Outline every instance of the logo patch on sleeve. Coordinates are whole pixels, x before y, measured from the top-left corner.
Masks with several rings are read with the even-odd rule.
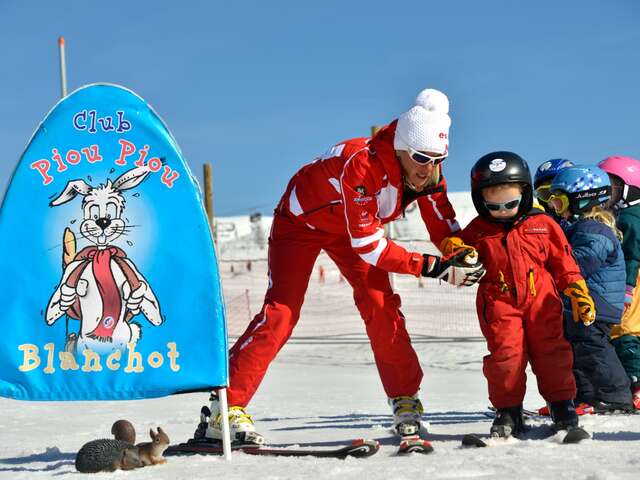
[[[548,234],[549,232],[548,227],[544,225],[533,225],[524,228],[524,233],[529,234]]]

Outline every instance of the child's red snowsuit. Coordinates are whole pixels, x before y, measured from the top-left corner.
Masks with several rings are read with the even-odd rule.
[[[476,217],[461,233],[462,240],[476,248],[487,273],[480,282],[477,294],[476,306],[482,332],[486,339],[490,354],[484,357],[484,373],[488,381],[489,397],[494,407],[505,408],[521,404],[524,400],[526,380],[525,368],[529,360],[536,375],[540,394],[548,402],[574,399],[576,387],[572,369],[572,351],[563,334],[563,306],[558,292],[564,290],[569,284],[582,279],[568,242],[560,227],[547,214],[532,214],[510,226]]]

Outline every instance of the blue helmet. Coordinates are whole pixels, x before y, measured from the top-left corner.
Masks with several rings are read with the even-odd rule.
[[[568,206],[573,214],[577,214],[588,210],[595,206],[602,206],[610,201],[612,192],[610,179],[607,173],[595,166],[573,166],[561,170],[553,179],[550,189],[553,194],[562,193],[566,195],[569,202]]]
[[[565,168],[574,166],[575,164],[569,160],[558,158],[549,160],[541,164],[537,169],[534,176],[534,189],[538,188],[543,181],[552,180],[559,171]]]

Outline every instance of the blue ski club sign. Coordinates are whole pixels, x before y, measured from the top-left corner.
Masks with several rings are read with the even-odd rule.
[[[115,400],[147,398],[228,385],[227,333],[223,301],[215,251],[198,187],[169,128],[145,101],[127,88],[108,84],[94,84],[80,88],[57,103],[33,134],[14,172],[0,208],[0,270],[5,311],[0,320],[0,396],[26,400]]]

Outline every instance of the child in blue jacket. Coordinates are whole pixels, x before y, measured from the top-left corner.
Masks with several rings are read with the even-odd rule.
[[[631,157],[617,156],[610,156],[597,165],[609,174],[612,184],[612,195],[617,213],[617,226],[623,234],[622,246],[625,257],[627,277],[626,285],[625,308],[620,325],[613,328],[610,337],[622,364],[631,380],[631,388],[635,409],[640,410],[640,295],[637,291],[640,277],[640,161]]]
[[[609,339],[611,327],[620,323],[623,310],[626,284],[626,274],[624,256],[620,243],[621,235],[615,225],[615,217],[604,207],[611,201],[611,186],[608,174],[596,167],[575,166],[564,169],[557,174],[551,185],[552,194],[548,203],[560,217],[568,221],[564,229],[582,274],[585,279],[596,308],[596,322],[589,326],[573,322],[570,303],[565,298],[565,333],[572,346],[574,354],[574,373],[577,385],[576,403],[586,403],[593,406],[597,413],[633,410],[629,379]]]

